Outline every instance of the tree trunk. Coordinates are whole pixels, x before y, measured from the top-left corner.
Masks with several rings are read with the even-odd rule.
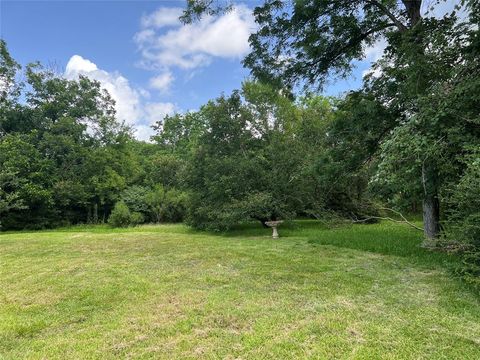
[[[438,198],[438,176],[433,165],[424,161],[422,168],[422,182],[424,190],[423,210],[424,235],[429,239],[434,239],[439,235],[440,229],[440,206]]]
[[[424,232],[425,236],[429,239],[434,239],[438,236],[440,231],[439,206],[439,202],[437,197],[430,195],[426,195],[423,201],[423,212]]]
[[[106,202],[103,207],[103,214],[102,223],[106,223],[107,221],[107,212],[108,208]]]
[[[438,173],[434,164],[426,157],[422,166],[422,183],[424,191],[423,208],[423,216],[424,234],[427,239],[433,239],[437,238],[440,232],[440,205],[438,197]],[[402,0],[410,23],[410,28],[412,28],[422,20],[421,11],[422,0]],[[417,84],[416,89],[417,95],[423,95],[428,87],[423,73],[420,71],[415,75]],[[422,38],[420,33],[411,45],[417,47],[417,54],[420,58],[425,56],[424,48]],[[418,58],[413,58],[413,64],[417,63]]]
[[[91,224],[92,222],[92,208],[90,204],[87,207],[87,224]]]
[[[93,206],[93,223],[96,224],[98,223],[98,204],[95,202]]]
[[[410,26],[413,26],[417,24],[421,19],[421,10],[422,0],[402,0],[402,1],[404,5],[410,22]]]

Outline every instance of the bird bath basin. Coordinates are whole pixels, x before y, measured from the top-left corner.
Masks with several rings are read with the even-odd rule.
[[[279,236],[277,229],[278,226],[282,223],[283,223],[283,220],[278,220],[276,221],[269,221],[265,222],[266,225],[272,228],[273,232],[272,234],[272,238],[277,239]]]

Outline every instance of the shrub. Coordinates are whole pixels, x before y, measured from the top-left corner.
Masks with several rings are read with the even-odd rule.
[[[186,211],[187,196],[185,193],[175,189],[166,190],[162,185],[158,185],[147,195],[146,199],[149,209],[149,214],[154,222],[180,222],[184,219]]]
[[[140,224],[144,222],[145,220],[144,216],[142,213],[138,212],[132,212],[130,218],[130,225],[135,226]]]
[[[166,193],[164,205],[164,209],[163,216],[164,221],[175,222],[181,222],[185,218],[187,202],[187,194],[181,191],[174,189],[169,189]]]
[[[111,226],[116,227],[126,227],[130,225],[131,223],[131,213],[128,207],[123,201],[120,201],[116,203],[114,208],[108,219],[108,222]]]

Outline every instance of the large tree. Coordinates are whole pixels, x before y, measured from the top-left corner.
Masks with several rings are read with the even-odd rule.
[[[387,39],[388,46],[395,55],[394,61],[398,60],[410,70],[404,73],[402,93],[398,93],[405,107],[401,109],[404,117],[413,117],[420,109],[420,99],[424,96],[434,80],[424,71],[431,65],[426,60],[425,49],[428,45],[425,34],[432,28],[424,25],[425,20],[422,16],[423,0],[303,0],[291,1],[273,0],[265,0],[263,4],[254,9],[255,19],[259,27],[257,31],[250,36],[251,53],[245,58],[244,63],[256,78],[283,87],[292,87],[300,84],[306,87],[321,88],[327,81],[348,76],[352,69],[354,60],[362,60],[365,56],[365,50],[381,38]],[[440,217],[437,182],[438,172],[434,165],[426,161],[422,170],[421,180],[425,190],[423,197],[424,221],[425,235],[430,238],[436,237],[440,230]],[[231,4],[202,0],[189,0],[182,19],[186,22],[198,20],[203,14],[214,14],[231,9]],[[461,1],[473,8],[476,0]]]

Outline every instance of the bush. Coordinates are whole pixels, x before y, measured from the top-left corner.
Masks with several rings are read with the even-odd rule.
[[[114,208],[108,219],[109,224],[114,227],[128,227],[131,223],[132,219],[132,215],[127,205],[122,201],[116,203]]]
[[[184,219],[186,211],[187,196],[186,193],[173,189],[166,190],[163,186],[159,185],[148,194],[146,198],[151,218],[154,222],[180,222]]]
[[[138,212],[132,212],[130,218],[130,225],[135,226],[140,224],[144,222],[145,220],[145,219],[142,213]]]

